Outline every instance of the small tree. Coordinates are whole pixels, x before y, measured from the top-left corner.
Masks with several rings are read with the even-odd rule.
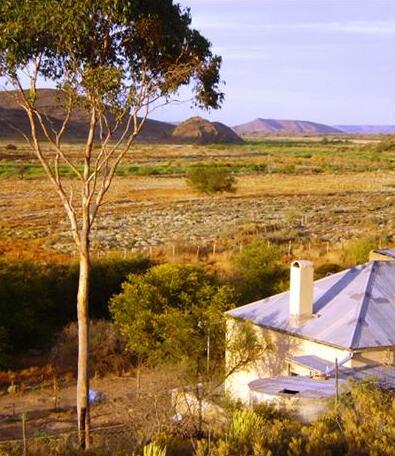
[[[0,76],[5,77],[15,90],[14,95],[29,120],[30,131],[28,135],[14,126],[27,140],[62,202],[68,217],[71,231],[80,259],[80,272],[77,302],[79,353],[78,360],[77,407],[81,446],[89,446],[89,406],[88,345],[89,335],[88,296],[90,277],[90,235],[94,222],[120,162],[140,132],[150,111],[162,101],[167,102],[176,95],[180,86],[194,82],[194,100],[200,106],[218,108],[224,95],[218,90],[220,58],[211,54],[209,42],[198,32],[192,29],[190,12],[170,0],[4,0],[0,4]],[[54,82],[59,90],[59,104],[64,110],[64,120],[56,126],[37,105],[37,85],[40,78]],[[84,146],[76,159],[63,146],[63,137],[75,109],[82,109],[86,116],[87,133]],[[60,173],[60,166],[68,166],[79,185],[68,185]],[[24,86],[22,75],[27,75],[28,87]],[[44,149],[41,137],[50,145]]]
[[[273,245],[269,245],[263,240],[257,239],[245,247],[239,255],[235,257],[236,286],[240,294],[241,298],[243,304],[266,297],[281,291],[282,282],[288,278],[288,273],[281,263],[282,252],[280,247]]]
[[[200,192],[210,194],[226,192],[235,192],[235,179],[230,170],[229,170],[224,167],[213,164],[209,164],[209,165],[193,167],[188,173],[187,180],[194,189]]]
[[[235,299],[234,290],[228,285],[220,285],[215,278],[194,267],[164,264],[152,268],[144,275],[130,275],[127,282],[123,285],[123,291],[111,300],[110,309],[116,326],[125,338],[129,350],[141,363],[145,361],[157,367],[162,364],[184,365],[183,381],[194,381],[198,378],[213,381],[213,392],[231,374],[262,358],[264,351],[270,348],[270,341],[259,337],[253,327],[247,323],[240,322],[227,325],[225,311],[233,307]]]
[[[210,337],[210,357],[213,364],[223,358],[224,346],[224,312],[233,307],[234,297],[233,291],[229,286],[218,284],[214,279],[195,267],[164,264],[152,268],[144,275],[130,275],[127,282],[123,284],[123,291],[111,300],[110,310],[116,325],[121,333],[126,339],[128,348],[141,361],[148,361],[156,364],[188,361],[193,367],[193,371],[203,371],[202,366],[207,360],[207,342]]]

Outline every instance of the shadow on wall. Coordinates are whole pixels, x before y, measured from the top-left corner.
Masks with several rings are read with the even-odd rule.
[[[263,337],[271,339],[272,350],[265,352],[263,361],[256,363],[255,368],[259,377],[262,378],[283,375],[288,375],[288,372],[286,364],[286,358],[298,352],[301,342],[295,338],[285,334],[276,334],[268,330],[262,329]]]

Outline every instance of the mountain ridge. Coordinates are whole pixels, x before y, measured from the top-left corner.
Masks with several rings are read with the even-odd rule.
[[[200,117],[193,117],[175,125],[174,123],[161,121],[147,118],[137,140],[143,142],[170,143],[198,143],[202,144],[213,143],[242,143],[243,141],[231,128],[219,122],[211,122]],[[30,134],[30,126],[26,114],[18,104],[13,91],[0,91],[0,139],[14,140],[23,138],[21,133]],[[45,117],[48,123],[56,130],[60,129],[66,114],[62,106],[62,93],[54,89],[38,89],[36,105]],[[67,141],[77,141],[87,138],[89,114],[81,105],[74,109],[64,134],[63,139]],[[39,139],[45,139],[42,131]],[[95,135],[99,136],[98,128]]]
[[[332,126],[310,121],[300,120],[276,119],[270,119],[258,118],[254,120],[234,127],[233,128],[238,134],[246,136],[254,136],[276,134],[329,134],[342,133],[342,131]]]
[[[373,135],[377,134],[380,135],[395,134],[395,125],[379,125],[370,124],[372,125],[357,124],[352,125],[335,125],[334,127],[340,129],[343,133],[352,134],[365,134],[369,135],[369,134]]]

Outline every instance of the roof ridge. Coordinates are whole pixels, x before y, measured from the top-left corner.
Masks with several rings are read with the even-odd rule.
[[[360,339],[361,333],[361,325],[365,317],[368,303],[370,298],[370,291],[372,287],[373,279],[377,272],[378,266],[376,261],[372,261],[370,265],[370,271],[368,275],[364,289],[362,293],[362,298],[358,307],[357,312],[357,316],[356,323],[351,339],[350,348],[358,348],[357,345]]]

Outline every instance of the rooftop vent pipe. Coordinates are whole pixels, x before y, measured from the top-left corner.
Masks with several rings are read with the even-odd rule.
[[[291,263],[290,282],[290,320],[293,324],[298,325],[302,324],[307,320],[311,318],[313,313],[313,298],[314,268],[312,262],[304,260],[298,260]]]

